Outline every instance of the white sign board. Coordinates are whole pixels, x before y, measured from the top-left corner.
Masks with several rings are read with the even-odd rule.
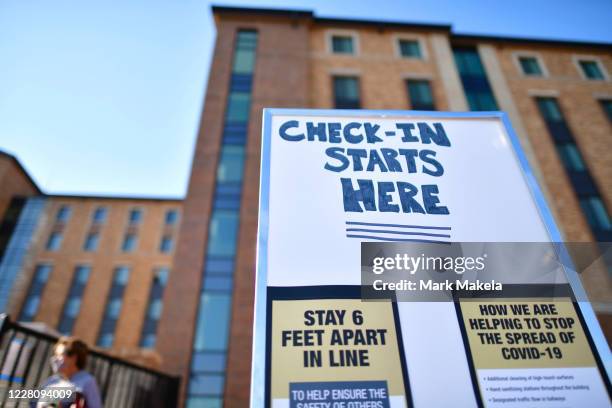
[[[446,302],[361,302],[361,242],[560,242],[560,237],[505,114],[494,112],[470,113],[269,109],[264,111],[252,392],[252,406],[280,407],[531,406],[586,406],[609,406],[607,369],[610,363],[609,350],[588,302],[565,302],[570,308],[552,306],[553,313],[567,313],[584,324],[578,328],[580,342],[567,352],[585,355],[581,363],[563,357],[554,362],[534,365],[523,355],[504,365],[473,357],[477,352],[483,355],[494,346],[473,343],[477,333],[465,329],[479,310]],[[577,275],[567,272],[574,293],[584,294]],[[527,310],[538,309],[538,304],[524,299]],[[528,391],[529,385],[541,388]]]

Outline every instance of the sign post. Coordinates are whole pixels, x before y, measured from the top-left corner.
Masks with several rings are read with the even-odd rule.
[[[261,175],[251,403],[252,407],[314,407],[509,406],[609,406],[610,351],[577,275],[561,242],[560,235],[505,114],[498,112],[447,113],[439,112],[265,109],[264,113]]]

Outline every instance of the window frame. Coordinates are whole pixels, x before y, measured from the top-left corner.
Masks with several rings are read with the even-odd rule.
[[[549,78],[550,74],[548,69],[545,63],[543,58],[540,53],[529,51],[517,51],[512,54],[513,61],[516,68],[522,78],[539,79],[545,78]],[[521,62],[521,58],[534,58],[536,61],[541,71],[541,75],[528,74],[524,72]]]
[[[586,81],[593,82],[606,82],[610,81],[610,77],[606,69],[604,64],[602,62],[600,57],[592,55],[573,55],[572,59],[581,79]],[[581,65],[581,62],[594,62],[602,74],[603,78],[601,79],[594,79],[588,78]]]
[[[429,61],[429,54],[427,49],[425,40],[424,36],[416,34],[396,34],[393,38],[394,49],[395,57],[402,60],[417,61]],[[401,48],[400,43],[402,40],[407,41],[413,41],[418,44],[419,50],[421,55],[419,57],[407,56],[403,56],[401,52]]]
[[[353,57],[357,57],[361,55],[359,36],[358,32],[355,30],[332,29],[326,31],[325,34],[326,49],[328,54],[334,56]],[[351,37],[352,41],[353,49],[353,53],[342,53],[334,52],[333,47],[333,37]]]

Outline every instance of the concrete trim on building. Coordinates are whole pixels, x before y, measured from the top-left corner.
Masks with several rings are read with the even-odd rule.
[[[499,62],[496,48],[490,44],[479,44],[477,48],[494,95],[500,109],[508,114],[532,170],[539,183],[546,201],[550,203],[554,202],[553,198],[549,191],[528,135],[524,124],[511,92],[511,91]],[[551,211],[555,220],[560,220],[559,215],[551,205]],[[563,237],[563,231],[561,233]]]
[[[448,36],[436,33],[431,36],[431,43],[433,54],[436,64],[447,99],[449,110],[454,111],[469,111],[467,101],[455,63]]]
[[[434,76],[432,74],[428,73],[415,73],[411,72],[409,73],[405,73],[401,75],[401,79],[404,81],[409,80],[425,80],[432,81],[434,80]]]
[[[560,92],[558,90],[550,89],[529,89],[527,92],[530,97],[555,97],[555,98],[560,96]]]

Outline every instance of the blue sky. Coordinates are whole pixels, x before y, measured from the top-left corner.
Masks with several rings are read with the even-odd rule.
[[[185,194],[215,35],[209,2],[192,0],[142,1],[45,1],[1,0],[0,5],[0,148],[17,156],[42,189],[50,193],[110,194],[178,197]],[[607,42],[612,42],[612,0],[521,0],[502,2],[480,1],[395,1],[391,0],[359,1],[350,0],[318,1],[265,1],[218,1],[213,4],[264,7],[312,9],[320,16],[439,23],[452,23],[454,32]]]

